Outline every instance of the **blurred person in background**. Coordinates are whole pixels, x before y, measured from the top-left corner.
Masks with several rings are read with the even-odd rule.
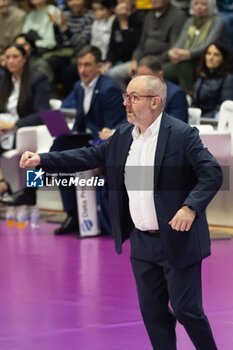
[[[138,44],[134,47],[130,57],[126,63],[114,67],[110,72],[110,77],[115,80],[124,92],[129,80],[137,71],[138,63],[141,58],[148,55],[154,55],[159,59],[160,63],[166,61],[167,57],[167,52],[176,41],[179,35],[186,17],[183,11],[174,7],[174,6],[170,4],[170,0],[152,0],[153,9],[148,11],[144,23]]]
[[[50,0],[28,0],[29,6],[34,9],[27,15],[25,21],[22,32],[26,33],[32,30],[36,32],[39,38],[35,42],[35,44],[38,49],[38,51],[41,55],[46,52],[50,50],[55,48],[57,44],[56,42],[53,23],[50,20],[49,15],[56,15],[56,16],[60,24],[60,19],[61,13],[60,9],[50,3]]]
[[[35,42],[38,38],[38,37],[37,33],[33,31],[29,31],[28,33],[22,33],[17,36],[15,40],[15,43],[23,46],[27,53],[27,55],[30,61],[30,66],[35,69],[39,72],[44,73],[47,77],[49,82],[53,82],[54,74],[48,62],[42,57],[38,54],[37,48],[35,44]]]
[[[79,50],[90,43],[91,27],[93,20],[93,13],[87,6],[86,0],[67,0],[66,2],[69,12],[67,13],[61,11],[61,22],[56,13],[49,15],[51,23],[54,25],[55,34],[57,45],[56,50],[50,52],[43,56],[45,57],[49,63],[56,77],[56,82],[63,83],[65,90],[65,94],[68,94],[72,89],[75,83],[79,78],[77,73],[76,64],[76,56]]]
[[[5,49],[5,71],[0,80],[0,152],[11,149],[14,145],[15,131],[21,127],[43,124],[38,114],[39,111],[49,109],[49,103],[50,87],[46,76],[30,69],[27,53],[23,46],[14,44]],[[3,178],[1,170],[0,172],[0,193],[1,195],[8,191],[9,186]]]
[[[171,116],[186,122],[188,121],[188,106],[185,92],[177,85],[166,80],[165,81],[167,88],[167,95],[165,107],[165,112]],[[161,65],[158,60],[155,56],[144,56],[139,62],[137,71],[137,75],[148,74],[154,74],[163,80],[164,76]]]
[[[202,57],[198,70],[198,77],[194,85],[192,106],[195,107],[201,108],[202,112],[202,117],[218,119],[219,106],[226,100],[233,100],[233,74],[232,57],[227,47],[221,41],[217,41],[210,44],[205,51]]]
[[[182,87],[187,94],[192,90],[192,88],[195,76],[195,70],[206,47],[212,42],[218,39],[224,39],[224,21],[217,14],[216,0],[192,0],[190,6],[190,11],[191,17],[187,19],[184,25],[177,41],[168,52],[168,58],[171,62],[163,64],[164,75],[166,79],[175,83]]]
[[[15,38],[22,30],[26,15],[26,13],[22,10],[12,6],[12,1],[10,0],[0,0],[0,46],[4,49],[9,45],[13,43]]]
[[[110,38],[112,30],[112,26],[115,16],[113,13],[114,6],[114,2],[110,0],[92,0],[92,8],[94,15],[94,21],[92,25],[91,32],[91,39],[90,44],[97,46],[101,50],[102,56],[102,60],[105,61],[109,47]]]
[[[145,17],[145,13],[136,9],[135,4],[135,0],[118,0],[117,5],[114,12],[116,16],[113,23],[109,46],[106,61],[102,68],[102,74],[114,74],[115,68],[117,71],[120,63],[122,67],[129,61],[136,46],[138,45],[142,29],[143,23]]]

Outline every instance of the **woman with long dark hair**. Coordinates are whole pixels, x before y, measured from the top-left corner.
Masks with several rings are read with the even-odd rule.
[[[162,67],[165,79],[177,84],[187,93],[191,92],[195,77],[195,70],[206,47],[212,42],[219,39],[220,40],[224,39],[224,21],[217,14],[216,0],[191,0],[190,7],[190,12],[191,16],[187,19],[183,26],[182,30],[177,41],[168,52],[169,63],[164,63]]]
[[[233,100],[233,71],[231,55],[227,47],[221,41],[217,41],[210,44],[206,49],[202,57],[198,70],[198,78],[194,85],[194,95],[192,105],[194,107],[202,108],[202,117],[213,118],[218,118],[218,113],[221,103],[227,100]]]
[[[23,47],[14,43],[5,50],[5,72],[0,78],[0,153],[13,147],[14,143],[15,130],[20,127],[28,126],[43,124],[38,113],[39,111],[49,109],[49,104],[50,86],[45,75],[31,69],[27,57],[27,53]],[[0,195],[7,191],[8,187],[4,179],[0,168]]]

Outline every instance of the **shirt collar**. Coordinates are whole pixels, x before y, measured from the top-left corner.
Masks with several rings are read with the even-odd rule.
[[[99,78],[100,74],[92,80],[88,85],[86,85],[82,82],[81,81],[81,86],[85,89],[92,88],[93,90],[95,86],[97,82],[97,81]]]
[[[21,79],[17,80],[16,80],[14,76],[12,74],[11,79],[14,86],[19,86],[21,81]]]
[[[159,130],[162,116],[162,113],[160,113],[158,117],[156,119],[147,129],[143,137],[146,137],[150,135],[153,136],[157,135]],[[132,131],[132,135],[133,139],[135,139],[143,136],[140,133],[138,126],[135,125]]]

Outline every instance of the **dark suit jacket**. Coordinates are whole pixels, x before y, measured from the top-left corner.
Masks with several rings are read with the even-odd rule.
[[[165,258],[174,266],[178,268],[192,264],[199,261],[210,254],[210,242],[208,226],[205,213],[206,207],[221,185],[222,181],[222,172],[216,160],[203,146],[198,134],[198,130],[164,113],[162,119],[158,139],[155,158],[154,185],[154,198],[159,227]],[[128,198],[124,183],[124,168],[132,140],[131,134],[133,126],[129,124],[123,124],[110,139],[96,148],[85,148],[61,152],[53,152],[41,155],[41,164],[43,169],[47,170],[80,171],[105,165],[108,178],[110,214],[117,253],[121,253],[121,244],[129,237],[133,224],[130,216]],[[174,215],[183,205],[189,205],[197,212],[196,217],[189,232],[174,231],[168,223]]]
[[[32,70],[31,73],[30,92],[30,96],[28,96],[27,109],[28,113],[24,116],[20,116],[20,119],[16,122],[16,126],[18,127],[30,126],[43,124],[43,123],[39,116],[38,112],[43,110],[47,110],[51,107],[49,106],[50,90],[50,85],[46,76],[45,75],[34,70]],[[4,75],[0,77],[0,94],[3,87],[3,83]]]
[[[185,122],[188,122],[188,106],[185,92],[177,85],[169,81],[165,80],[167,87],[167,96],[165,108],[166,113],[172,116]]]
[[[91,130],[94,138],[98,138],[98,133],[103,127],[107,127],[113,129],[117,127],[122,122],[126,121],[126,116],[125,109],[123,105],[123,100],[120,88],[116,85],[114,81],[108,77],[103,75],[100,75],[97,81],[92,98],[90,108],[87,114],[84,117],[83,104],[84,94],[84,90],[81,85],[81,81],[77,82],[73,90],[66,100],[63,101],[62,108],[71,108],[75,106],[77,110],[76,120],[73,129],[82,131],[84,130],[80,130],[83,118],[85,119],[85,123],[87,128]]]

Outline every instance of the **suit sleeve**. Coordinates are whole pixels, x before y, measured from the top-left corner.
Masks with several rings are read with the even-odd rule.
[[[101,167],[105,165],[106,151],[110,140],[108,140],[97,147],[92,147],[88,148],[84,147],[66,151],[58,152],[52,152],[40,154],[41,162],[41,166],[45,171],[56,172],[60,171],[70,173],[72,172],[83,171],[96,168]]]
[[[220,167],[218,163],[211,153],[205,148],[204,148],[201,140],[199,136],[199,131],[195,128],[191,128],[186,134],[185,140],[186,154],[187,160],[193,169],[195,173],[197,178],[197,182],[194,188],[190,192],[183,204],[190,206],[195,210],[198,216],[202,214],[205,210],[209,203],[218,191],[222,184],[222,172]]]
[[[68,96],[63,100],[62,104],[62,108],[70,108],[68,109],[74,108],[74,109],[76,108],[76,104],[75,97],[74,89],[72,89],[72,90]]]

